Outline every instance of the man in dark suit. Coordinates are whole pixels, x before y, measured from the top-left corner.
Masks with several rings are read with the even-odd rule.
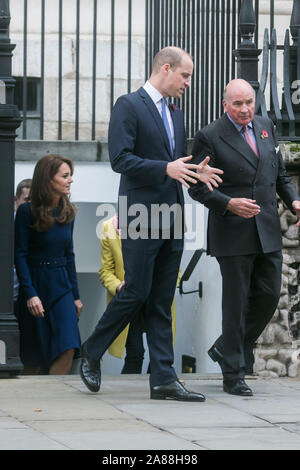
[[[208,352],[211,358],[220,364],[223,374],[223,388],[225,392],[238,395],[251,396],[253,392],[244,381],[245,373],[253,372],[253,350],[255,342],[273,316],[280,297],[282,260],[282,237],[277,207],[276,192],[293,213],[300,215],[300,201],[295,188],[286,174],[282,158],[276,139],[272,120],[254,115],[255,107],[255,92],[248,82],[237,78],[228,84],[224,93],[223,105],[225,112],[223,116],[196,133],[192,152],[193,156],[192,163],[199,164],[206,155],[210,155],[212,164],[224,171],[223,184],[211,193],[199,182],[188,190],[191,197],[205,205],[209,210],[207,241],[207,253],[216,257],[219,263],[222,277],[222,334]]]
[[[173,364],[171,306],[174,295],[183,246],[183,201],[182,184],[188,187],[200,180],[208,185],[211,190],[218,185],[220,171],[207,166],[208,157],[201,166],[188,163],[191,157],[186,157],[186,139],[182,112],[165,101],[170,96],[179,98],[190,84],[194,64],[189,54],[179,48],[169,47],[159,52],[154,59],[152,73],[148,82],[136,92],[119,97],[112,112],[109,128],[109,151],[111,164],[114,171],[121,173],[119,192],[119,226],[121,234],[125,274],[125,284],[110,303],[92,334],[84,344],[82,350],[81,377],[88,388],[94,392],[99,390],[101,381],[99,360],[110,345],[137,313],[146,300],[150,303],[145,320],[151,367],[150,381],[151,399],[168,398],[189,401],[205,401],[203,394],[189,392],[178,380]],[[155,216],[158,207],[162,208],[162,214]]]

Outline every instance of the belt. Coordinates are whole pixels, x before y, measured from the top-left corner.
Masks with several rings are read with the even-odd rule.
[[[28,261],[29,266],[34,267],[41,267],[52,268],[66,266],[67,262],[66,257],[54,258],[30,257],[29,256]]]

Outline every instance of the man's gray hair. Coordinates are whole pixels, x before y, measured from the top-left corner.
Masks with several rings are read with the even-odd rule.
[[[223,91],[223,100],[227,103],[228,103],[227,94],[227,85]]]

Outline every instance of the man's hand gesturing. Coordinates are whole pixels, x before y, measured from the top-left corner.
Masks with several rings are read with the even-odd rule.
[[[222,179],[217,175],[223,174],[223,171],[219,169],[210,167],[208,164],[210,157],[206,157],[201,164],[195,165],[197,164],[185,163],[192,159],[192,154],[191,156],[180,158],[172,162],[168,163],[166,171],[167,175],[183,184],[187,188],[189,189],[189,183],[195,184],[199,181],[205,183],[208,187],[210,191],[213,191],[213,186],[218,188],[218,183],[222,183]]]
[[[198,166],[197,173],[199,177],[199,180],[207,185],[210,191],[213,191],[213,186],[217,188],[220,185],[217,183],[222,183],[222,180],[218,175],[225,173],[223,172],[224,171],[217,168],[209,167],[208,162],[210,161],[210,157],[206,156],[204,160]]]

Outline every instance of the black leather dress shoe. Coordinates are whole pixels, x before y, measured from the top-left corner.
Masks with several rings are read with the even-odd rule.
[[[194,401],[201,402],[205,401],[205,396],[200,393],[196,393],[188,391],[178,380],[175,381],[168,384],[164,385],[155,386],[151,388],[151,393],[150,395],[151,399],[172,399],[182,401]]]
[[[94,392],[98,392],[100,390],[101,380],[100,360],[95,360],[90,357],[87,353],[86,348],[84,343],[81,350],[81,357],[80,374],[82,379],[84,383],[90,391]]]
[[[223,388],[224,392],[235,395],[244,396],[253,396],[253,392],[252,391],[248,386],[243,379],[238,379],[234,380],[224,380],[223,383]]]
[[[223,355],[219,349],[214,345],[207,351],[207,352],[210,357],[214,362],[218,362],[220,366],[222,366],[223,356]],[[253,366],[251,366],[246,364],[245,374],[248,375],[252,376],[256,375],[253,370]]]
[[[223,357],[223,356],[220,350],[214,345],[207,351],[207,352],[210,357],[214,362],[218,362],[220,366],[222,365]]]

